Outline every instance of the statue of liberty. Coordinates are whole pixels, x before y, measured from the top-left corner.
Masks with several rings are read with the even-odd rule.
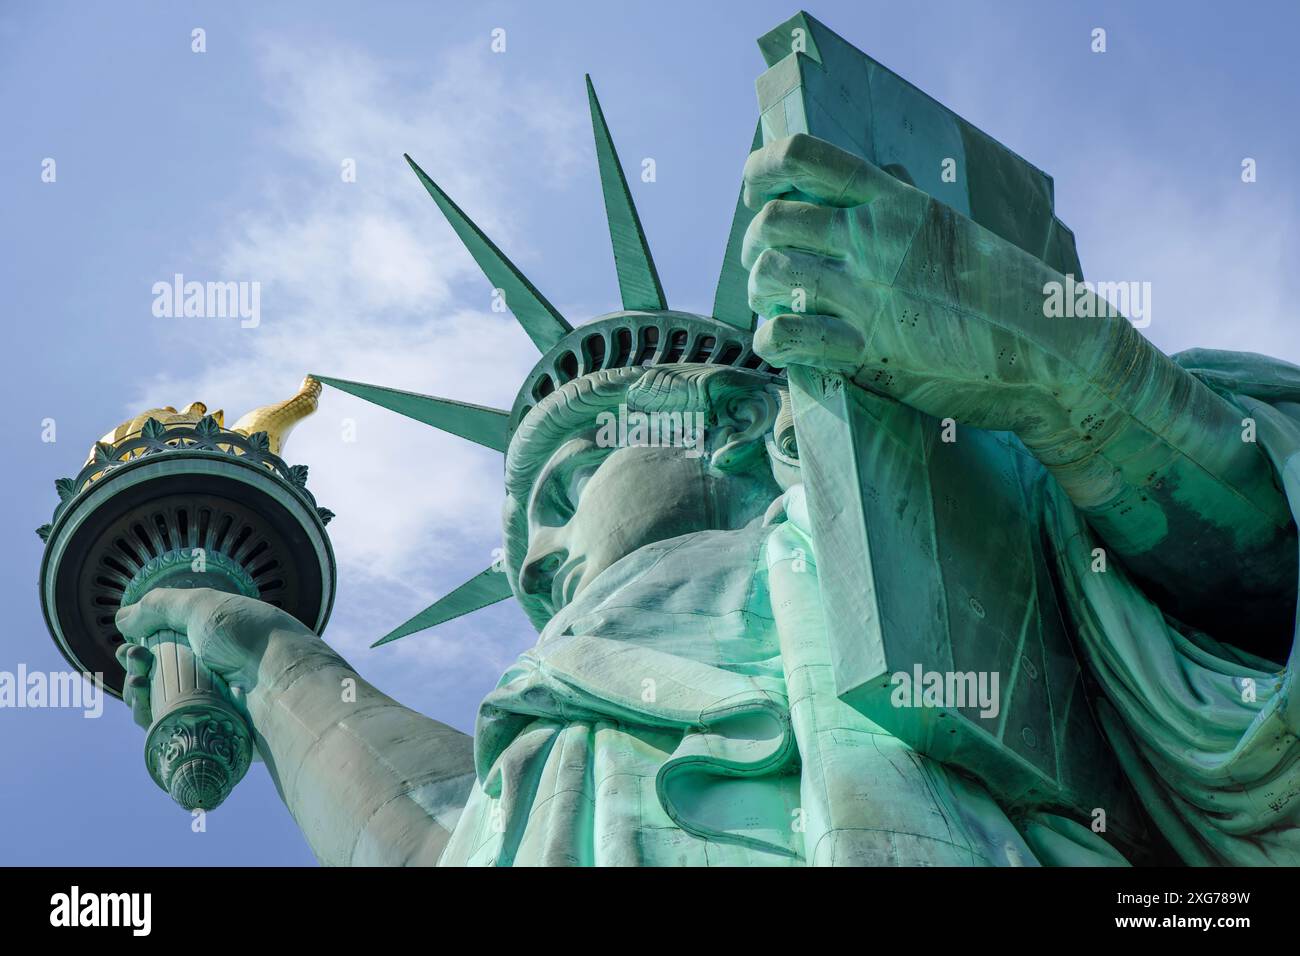
[[[573,327],[413,161],[415,173],[543,355],[508,412],[319,376],[318,380],[504,453],[504,558],[388,636],[391,640],[512,596],[540,633],[483,699],[472,738],[386,698],[297,618],[252,597],[206,589],[157,589],[117,613],[126,700],[149,722],[150,634],[175,630],[227,685],[286,804],[322,864],[567,865],[953,865],[1298,864],[1300,765],[1290,663],[1297,598],[1296,508],[1300,508],[1300,368],[1260,356],[1197,350],[1166,357],[1082,278],[1071,232],[1053,215],[1051,179],[802,13],[759,40],[770,69],[757,82],[761,115],[711,316],[670,310],[608,129],[590,84],[591,116],[623,310]],[[1046,306],[1063,289],[1070,297],[1069,318]]]

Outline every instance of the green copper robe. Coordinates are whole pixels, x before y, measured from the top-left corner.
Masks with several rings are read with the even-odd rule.
[[[1251,635],[1205,635],[1168,618],[1118,569],[1104,575],[1080,573],[1092,544],[1079,516],[1061,499],[1046,515],[1063,567],[1072,570],[1064,579],[1079,645],[1105,696],[1098,706],[1099,718],[1140,800],[1165,838],[1186,863],[1247,865],[1300,863],[1300,830],[1297,825],[1300,766],[1296,735],[1300,713],[1293,698],[1295,652],[1285,666],[1260,659],[1233,646]],[[1237,406],[1256,426],[1258,443],[1268,455],[1294,515],[1300,513],[1300,367],[1255,354],[1192,350],[1174,356],[1176,361]],[[1226,593],[1221,599],[1229,605],[1237,599]]]
[[[608,569],[555,618],[482,703],[475,735],[476,784],[441,861],[445,864],[838,865],[921,865],[1122,864],[1125,860],[1100,834],[1049,809],[1007,816],[981,783],[909,748],[835,697],[802,486],[793,487],[763,522],[740,530],[695,533],[642,548]],[[1030,474],[1052,549],[1078,652],[1104,694],[1097,716],[1153,824],[1188,863],[1297,863],[1300,855],[1294,820],[1300,787],[1290,669],[1266,662],[1169,619],[1118,567],[1091,572],[1094,537],[1052,478],[1042,469]],[[1175,358],[1252,418],[1294,511],[1300,504],[1300,369],[1255,355],[1194,351]]]

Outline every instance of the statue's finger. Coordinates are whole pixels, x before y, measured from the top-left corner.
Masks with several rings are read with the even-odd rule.
[[[845,211],[811,203],[775,199],[767,202],[747,227],[741,249],[741,263],[746,268],[750,268],[764,249],[786,247],[829,256],[844,257],[847,253],[847,232],[844,221]]]
[[[120,609],[115,617],[118,630],[129,640],[139,641],[159,631],[168,629],[187,634],[191,624],[200,624],[209,616],[217,604],[232,596],[210,588],[178,589],[161,588],[149,592],[138,602]]]
[[[123,699],[131,708],[134,721],[140,726],[147,729],[152,722],[152,718],[148,678],[129,675],[124,684],[123,693]]]
[[[743,200],[748,208],[757,211],[769,200],[792,194],[802,194],[817,202],[833,206],[854,206],[869,202],[889,189],[899,188],[900,184],[886,173],[856,156],[826,141],[804,134],[796,134],[764,146],[750,155],[745,166]]]
[[[865,340],[856,327],[835,316],[811,314],[782,314],[762,324],[754,336],[754,351],[773,366],[804,365],[821,369],[852,373],[862,364]]]
[[[787,248],[774,249],[769,248],[759,254],[750,270],[748,288],[749,305],[756,313],[769,317],[789,312],[846,315],[855,310],[871,284],[849,276],[841,260]]]
[[[116,658],[128,675],[149,676],[153,661],[153,655],[149,650],[141,645],[127,642],[119,645],[115,653]]]

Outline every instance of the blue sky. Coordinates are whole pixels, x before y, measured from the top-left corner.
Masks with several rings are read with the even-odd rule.
[[[754,40],[798,8],[769,1],[698,3],[48,3],[7,6],[0,14],[0,279],[5,299],[3,530],[0,582],[9,611],[0,643],[0,672],[63,667],[40,617],[36,580],[42,546],[31,530],[50,519],[54,478],[74,473],[93,439],[141,408],[201,400],[230,414],[289,395],[307,370],[507,407],[536,353],[510,320],[490,311],[490,291],[400,157],[410,151],[575,323],[616,309],[617,291],[596,174],[582,75],[591,72],[626,166],[654,157],[657,182],[630,177],[672,307],[707,313],[756,112],[753,82],[764,67]],[[1206,3],[823,2],[808,7],[812,15],[1054,176],[1058,215],[1074,228],[1086,275],[1153,283],[1151,338],[1168,352],[1195,345],[1261,351],[1298,362],[1300,87],[1293,62],[1300,7],[1281,0],[1248,8]],[[506,604],[372,652],[368,643],[488,563],[499,541],[500,457],[333,393],[291,439],[288,458],[309,464],[317,498],[339,514],[331,526],[341,583],[327,639],[373,682],[409,706],[468,731],[478,700],[534,634],[520,612]],[[313,859],[259,766],[197,834],[142,768],[142,735],[116,700],[97,721],[68,710],[0,710],[0,864],[310,864]],[[180,272],[190,279],[260,281],[262,324],[250,330],[231,319],[156,319],[151,286]],[[1107,53],[1089,52],[1091,29],[1107,29]],[[1242,158],[1257,160],[1258,182],[1241,182]],[[193,28],[206,30],[207,52],[191,52]],[[490,51],[492,29],[506,30],[506,52]],[[56,160],[57,181],[40,181],[44,158]],[[356,160],[356,183],[342,182],[343,160]],[[57,441],[41,441],[43,420],[55,420]],[[343,441],[346,420],[355,421],[356,442]]]

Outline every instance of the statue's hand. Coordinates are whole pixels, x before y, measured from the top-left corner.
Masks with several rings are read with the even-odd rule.
[[[742,262],[749,270],[749,299],[752,309],[770,319],[756,331],[754,351],[776,366],[800,365],[844,373],[857,382],[941,418],[949,415],[973,425],[1012,428],[1017,420],[1042,414],[1034,404],[1053,390],[1042,371],[1052,363],[1033,358],[1042,310],[1042,264],[923,193],[836,145],[799,133],[756,150],[746,163],[743,199],[756,213],[743,242]]]
[[[150,674],[153,664],[153,654],[146,647],[128,641],[117,648],[116,657],[126,673],[123,689],[123,700],[131,709],[134,721],[141,727],[147,730],[153,722],[150,699]]]
[[[805,134],[797,134],[767,145],[751,154],[745,166],[743,200],[756,214],[747,230],[742,247],[742,264],[749,269],[749,305],[771,320],[758,330],[755,347],[766,361],[781,365],[794,363],[855,373],[864,361],[882,304],[927,204],[927,197],[872,165],[830,143]]]
[[[146,727],[152,722],[149,701],[149,675],[153,655],[138,642],[161,630],[172,630],[185,634],[196,656],[212,671],[225,680],[235,705],[247,713],[246,695],[257,683],[262,662],[272,643],[296,638],[319,643],[319,638],[293,616],[260,600],[206,588],[188,589],[156,589],[136,603],[119,610],[115,623],[127,642],[118,649],[117,656],[127,673],[123,696],[138,723]]]

